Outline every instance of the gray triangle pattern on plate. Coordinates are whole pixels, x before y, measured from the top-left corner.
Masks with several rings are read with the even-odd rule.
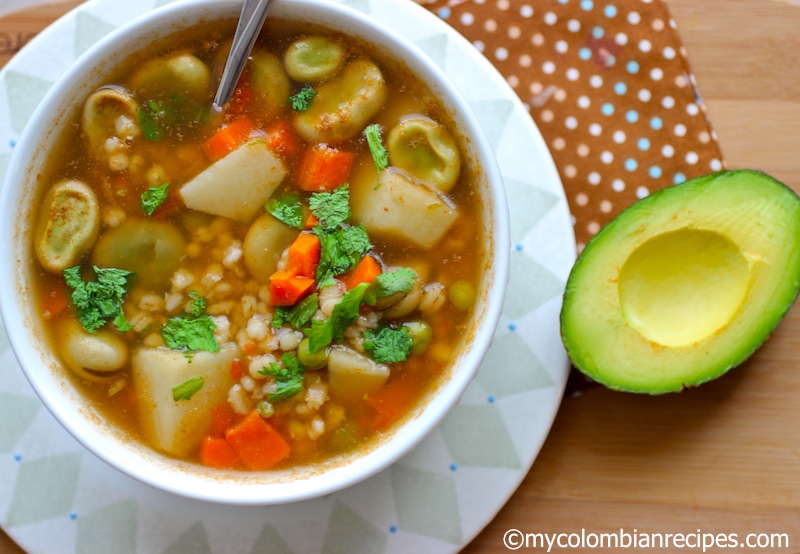
[[[137,503],[132,500],[127,500],[113,505],[104,507],[86,515],[78,514],[75,551],[84,554],[136,554]]]
[[[34,523],[59,516],[66,517],[72,505],[82,458],[84,454],[80,451],[28,461],[21,461],[6,522],[9,527]]]
[[[428,37],[424,39],[417,40],[413,43],[428,55],[435,64],[441,68],[446,69],[449,41],[447,36],[443,34],[439,34]]]
[[[462,540],[461,520],[456,489],[452,477],[406,466],[398,462],[390,469],[392,486],[399,528],[403,530],[431,537],[454,544],[460,544]]]
[[[457,405],[440,425],[440,430],[449,451],[458,467],[499,468],[518,469],[522,466],[519,457],[504,421],[496,406],[489,404],[475,406]]]
[[[21,133],[25,125],[41,100],[54,83],[50,81],[15,71],[10,70],[5,73],[4,84],[6,88],[11,125],[15,132]]]
[[[172,544],[162,554],[184,554],[188,553],[195,554],[212,554],[212,550],[209,543],[205,527],[202,522],[197,522],[190,527]]]
[[[534,353],[517,332],[511,332],[496,335],[477,375],[477,379],[488,394],[498,398],[546,387],[553,386],[553,382],[546,370],[536,357]]]
[[[538,189],[527,183],[514,178],[504,177],[504,183],[509,205],[511,242],[515,243],[522,240],[530,229],[538,223],[550,209],[558,203],[559,198],[552,193]]]
[[[32,421],[41,408],[41,402],[36,398],[4,393],[0,393],[0,452],[9,453],[26,432]],[[5,333],[0,330],[0,338],[5,339]],[[5,349],[0,348],[0,352]]]
[[[115,25],[103,20],[83,10],[77,12],[76,19],[75,48],[75,54],[76,58],[81,55],[93,45],[117,27]]]
[[[563,292],[563,282],[541,265],[523,253],[515,250],[511,254],[510,274],[507,298],[504,308],[504,314],[511,319],[518,318],[537,308],[549,300],[560,296]]]
[[[333,506],[329,520],[323,548],[323,554],[378,554],[385,552],[387,539],[383,531],[378,529],[364,518],[342,502],[336,501]]]
[[[509,118],[514,108],[514,103],[506,99],[501,99],[497,100],[487,100],[471,102],[471,106],[480,120],[485,133],[491,145],[496,148],[499,144],[504,132]]]
[[[250,554],[262,554],[266,553],[273,554],[294,554],[292,549],[283,539],[271,524],[267,524],[262,529],[256,542],[250,552]]]

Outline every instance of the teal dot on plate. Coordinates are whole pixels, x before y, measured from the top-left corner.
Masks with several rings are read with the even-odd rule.
[[[580,7],[585,11],[590,11],[593,9],[594,5],[593,0],[581,0]]]
[[[451,9],[446,7],[441,9],[438,12],[439,17],[443,19],[446,19],[450,17],[451,13]]]
[[[634,74],[638,73],[639,69],[639,65],[637,61],[631,60],[626,65],[626,69],[629,73]]]
[[[627,90],[627,86],[625,83],[621,82],[617,82],[614,86],[614,90],[616,94],[621,95],[625,94]]]
[[[590,59],[592,54],[591,49],[587,47],[583,47],[578,51],[579,58],[585,61]]]
[[[663,126],[663,122],[660,117],[656,116],[654,116],[650,121],[650,126],[655,130],[660,130]]]
[[[607,5],[604,10],[604,13],[606,17],[610,18],[615,17],[617,13],[617,9],[616,6],[612,5]]]
[[[662,174],[662,171],[660,167],[654,165],[649,168],[649,176],[655,179],[660,178]]]
[[[638,166],[638,164],[636,160],[632,158],[627,158],[624,163],[624,166],[627,171],[631,171],[631,172],[636,170]]]
[[[568,0],[558,0],[558,3],[563,4],[567,4],[568,2]]]
[[[395,525],[391,525],[389,528],[390,533],[397,533],[398,529],[399,528]]]
[[[640,150],[645,151],[649,149],[650,147],[650,142],[647,138],[643,137],[638,140],[637,145]]]
[[[615,109],[613,105],[613,104],[606,102],[608,103],[604,103],[601,107],[601,111],[603,115],[610,116],[614,113]]]
[[[634,123],[638,121],[639,117],[638,113],[634,110],[630,110],[625,114],[626,120],[630,123]]]
[[[674,176],[673,180],[674,184],[678,184],[682,183],[686,181],[686,177],[684,174],[680,173],[676,173]]]
[[[72,520],[76,520],[77,518],[78,517],[76,512],[72,512],[69,514],[69,518]]]
[[[598,26],[596,26],[592,28],[592,32],[591,33],[593,38],[596,39],[602,39],[605,33],[603,28]]]

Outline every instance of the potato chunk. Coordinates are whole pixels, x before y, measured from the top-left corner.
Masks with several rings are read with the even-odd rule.
[[[352,192],[353,217],[357,222],[362,223],[370,234],[395,236],[411,242],[425,249],[429,249],[437,244],[458,218],[458,211],[444,196],[424,185],[416,182],[404,172],[390,167],[379,174],[377,184],[370,186],[361,186]]]
[[[282,162],[268,147],[263,139],[253,139],[229,153],[182,186],[179,193],[188,208],[193,209],[247,223],[253,219],[286,175],[286,169]]]
[[[178,456],[186,456],[198,446],[203,436],[207,433],[211,418],[211,407],[226,401],[228,391],[233,384],[230,372],[230,364],[239,354],[239,348],[233,343],[227,343],[217,352],[196,352],[189,357],[185,352],[169,350],[165,348],[142,348],[134,352],[132,359],[132,375],[138,395],[138,406],[143,433],[154,446],[170,454]],[[202,387],[188,400],[174,400],[172,389],[196,375],[204,379]]]
[[[356,351],[347,347],[339,345],[331,348],[328,355],[328,369],[330,389],[332,394],[344,400],[360,400],[366,395],[375,393],[383,386],[390,374],[389,368],[385,365],[377,363]]]

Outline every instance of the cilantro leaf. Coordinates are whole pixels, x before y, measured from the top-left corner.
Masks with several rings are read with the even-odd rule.
[[[286,319],[288,315],[292,308],[288,306],[275,306],[274,311],[272,322],[272,327],[277,329],[283,326],[287,319]]]
[[[319,297],[318,293],[313,293],[306,297],[293,307],[284,318],[297,329],[300,329],[306,326],[318,309],[318,301]]]
[[[197,392],[201,389],[204,383],[204,378],[201,376],[194,376],[177,385],[172,388],[172,393],[174,401],[185,400],[189,400]]]
[[[377,363],[391,363],[400,362],[406,360],[413,346],[413,341],[408,328],[402,326],[395,329],[387,326],[377,331],[369,329],[363,334],[364,338],[363,347]]]
[[[304,369],[294,354],[284,353],[281,359],[283,367],[280,367],[276,362],[271,363],[269,368],[263,368],[259,373],[263,375],[274,376],[277,386],[275,391],[269,395],[269,400],[275,402],[283,401],[297,394],[302,391],[304,387],[303,383]]]
[[[279,220],[288,225],[300,229],[303,227],[303,208],[298,196],[289,194],[283,195],[274,195],[268,200],[266,208],[269,213]]]
[[[167,199],[169,183],[163,183],[163,185],[151,187],[141,194],[140,201],[140,208],[147,216],[152,216],[156,209],[161,206],[166,199]]]
[[[366,302],[373,305],[377,299],[386,297],[398,293],[406,294],[412,289],[416,281],[416,273],[410,268],[405,267],[389,272],[385,272],[378,275],[372,284],[368,293]]]
[[[216,326],[210,316],[204,314],[206,306],[206,300],[193,290],[188,293],[192,300],[191,315],[179,315],[169,319],[161,330],[161,334],[167,347],[173,350],[183,350],[194,351],[203,350],[216,353],[220,348],[215,339],[213,332]]]
[[[206,306],[206,300],[200,296],[196,290],[192,290],[188,292],[188,296],[193,300],[191,308],[191,312],[195,317],[199,317],[205,312]]]
[[[375,164],[376,170],[380,172],[389,166],[389,160],[388,153],[383,144],[380,125],[376,124],[371,124],[366,127],[364,132],[367,142],[369,150]]]
[[[309,339],[309,350],[313,353],[326,346],[335,340],[341,341],[344,332],[350,324],[358,318],[359,310],[365,294],[370,284],[362,283],[345,293],[333,309],[330,317],[325,320],[312,319],[311,326],[303,331]]]
[[[309,199],[309,206],[313,214],[318,218],[320,227],[327,232],[334,231],[349,220],[351,214],[349,205],[350,197],[347,185],[336,188],[333,192],[322,192],[312,193]]]
[[[144,136],[147,141],[156,142],[162,140],[165,135],[164,125],[163,124],[164,112],[161,106],[156,102],[152,100],[141,105],[138,110],[139,122]]]
[[[289,97],[288,102],[295,112],[301,112],[307,110],[310,106],[317,94],[311,86],[310,84],[305,84],[301,90],[294,95]]]
[[[80,322],[88,332],[93,333],[111,319],[120,332],[125,332],[131,328],[124,315],[122,308],[123,299],[127,292],[128,278],[134,273],[122,269],[93,267],[97,280],[85,283],[80,274],[80,265],[64,270],[65,283],[72,289],[71,300],[77,309]]]
[[[330,285],[334,276],[339,275],[353,268],[358,262],[373,247],[363,225],[353,227],[343,227],[331,233],[325,233],[315,227],[314,231],[320,239],[320,260],[317,267],[316,278],[320,288]]]

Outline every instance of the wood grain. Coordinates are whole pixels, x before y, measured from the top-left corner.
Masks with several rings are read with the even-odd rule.
[[[800,552],[800,444],[794,434],[800,426],[800,310],[795,306],[770,339],[749,361],[720,380],[677,395],[650,397],[620,394],[595,386],[565,399],[544,448],[522,485],[487,528],[463,551],[471,554],[508,552],[502,541],[505,531],[514,528],[529,533],[615,532],[622,528],[629,532],[738,533],[789,533],[791,548],[761,550],[765,552]],[[800,192],[800,73],[797,69],[800,55],[800,4],[778,0],[667,0],[684,42],[729,167],[763,169]],[[79,1],[70,0],[0,20],[0,33],[28,38]],[[22,552],[5,534],[0,534],[0,554]],[[9,57],[0,52],[0,65]]]

